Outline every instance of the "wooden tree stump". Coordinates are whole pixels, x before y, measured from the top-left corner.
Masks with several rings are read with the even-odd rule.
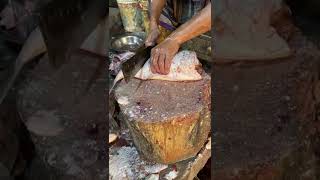
[[[143,81],[134,79],[127,83],[121,81],[115,91],[116,98],[120,105],[121,112],[125,116],[124,120],[130,130],[132,136],[139,153],[148,160],[160,163],[169,164],[173,163],[193,157],[200,151],[208,137],[210,129],[210,117],[211,95],[210,76],[204,73],[202,73],[203,79],[199,81],[187,82],[174,82],[154,80]]]

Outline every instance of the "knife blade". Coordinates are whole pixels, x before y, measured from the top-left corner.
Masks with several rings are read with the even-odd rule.
[[[136,75],[136,74],[142,67],[145,63],[150,57],[151,53],[151,49],[155,46],[150,46],[148,47],[142,47],[137,50],[135,55],[122,64],[122,70],[124,78],[125,81],[127,82]]]

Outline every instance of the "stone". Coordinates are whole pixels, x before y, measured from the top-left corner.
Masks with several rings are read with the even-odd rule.
[[[127,83],[121,81],[115,91],[116,98],[127,96],[129,103],[126,105],[120,105],[121,112],[124,116],[124,121],[128,127],[133,138],[134,143],[139,153],[147,160],[165,164],[170,164],[196,156],[207,140],[209,133],[211,116],[210,112],[211,102],[211,77],[204,72],[201,73],[202,79],[198,81],[186,82],[176,82],[156,80],[141,81],[137,79],[133,79]]]

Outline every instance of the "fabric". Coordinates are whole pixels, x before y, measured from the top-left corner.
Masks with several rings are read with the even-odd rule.
[[[160,20],[160,25],[167,29],[168,29],[164,24],[164,23],[176,27],[179,25],[184,23],[201,10],[203,9],[208,2],[208,0],[167,0],[164,8],[161,15]]]

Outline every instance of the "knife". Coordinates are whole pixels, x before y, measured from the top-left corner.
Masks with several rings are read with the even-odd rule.
[[[145,46],[141,47],[137,50],[135,55],[122,64],[122,70],[125,82],[127,82],[135,76],[145,63],[150,57],[151,53],[151,49],[155,46],[143,47]]]

